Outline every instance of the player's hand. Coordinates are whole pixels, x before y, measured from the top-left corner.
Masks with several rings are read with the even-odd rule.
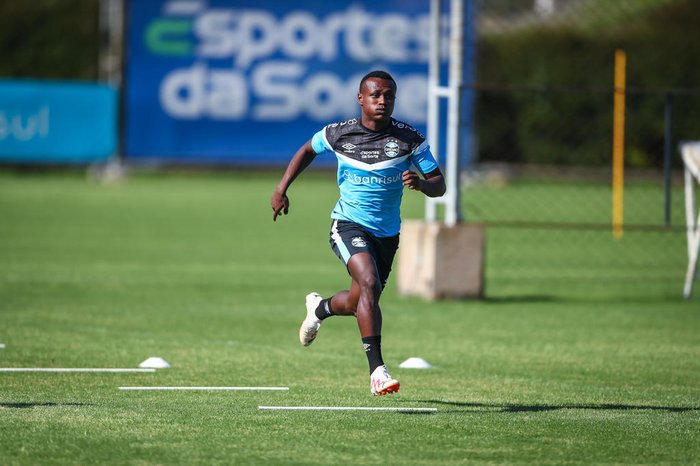
[[[409,170],[407,170],[402,173],[402,177],[403,185],[404,186],[412,190],[421,190],[421,180],[418,174]]]
[[[282,193],[275,191],[271,199],[271,206],[274,213],[273,216],[273,221],[276,221],[277,217],[282,214],[287,215],[289,210],[289,200],[286,193]]]

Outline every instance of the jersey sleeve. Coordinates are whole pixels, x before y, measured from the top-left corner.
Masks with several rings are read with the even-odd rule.
[[[325,136],[326,129],[325,127],[313,135],[311,142],[314,153],[319,154],[329,151],[332,151],[332,149],[329,145],[327,140]]]
[[[414,166],[424,175],[433,171],[439,167],[439,166],[431,152],[427,141],[425,141],[416,148],[414,152],[411,156],[411,160]]]

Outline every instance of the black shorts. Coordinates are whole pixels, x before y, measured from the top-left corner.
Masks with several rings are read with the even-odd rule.
[[[353,255],[360,252],[368,252],[374,260],[382,287],[383,289],[386,284],[399,243],[399,235],[388,237],[377,237],[360,225],[353,222],[334,219],[331,226],[330,239],[330,244],[334,252],[344,263],[347,267],[348,262]]]

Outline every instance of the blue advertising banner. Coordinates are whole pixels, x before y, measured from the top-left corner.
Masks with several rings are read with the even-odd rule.
[[[78,163],[104,161],[115,153],[117,141],[117,93],[114,88],[105,85],[36,81],[0,81],[0,162],[21,163],[25,162]]]
[[[125,109],[125,154],[128,160],[194,163],[223,163],[265,165],[286,163],[296,149],[327,123],[355,117],[360,113],[356,98],[359,81],[366,72],[383,68],[393,74],[398,83],[398,96],[394,116],[424,130],[427,110],[427,68],[429,48],[429,2],[424,0],[362,0],[350,2],[337,2],[314,0],[136,0],[129,3]]]

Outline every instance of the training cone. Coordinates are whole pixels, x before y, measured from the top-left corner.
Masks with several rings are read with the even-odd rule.
[[[143,362],[138,366],[141,368],[154,368],[158,369],[169,368],[172,366],[168,362],[163,359],[159,357],[150,357]]]
[[[417,357],[411,357],[399,365],[400,368],[426,369],[432,368],[432,365],[425,360],[421,358]]]

